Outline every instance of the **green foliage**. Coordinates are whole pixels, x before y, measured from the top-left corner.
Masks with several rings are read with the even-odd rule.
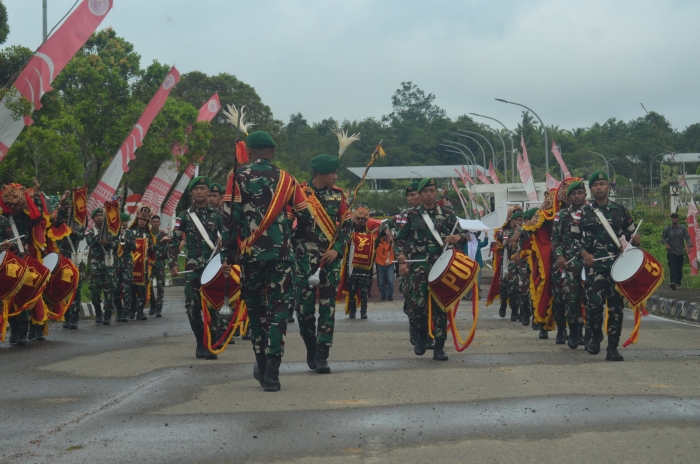
[[[668,265],[665,245],[661,243],[661,237],[664,228],[672,223],[667,214],[667,220],[663,223],[655,223],[649,222],[645,219],[640,228],[639,233],[642,238],[642,247],[662,264],[664,271],[664,283],[670,283],[670,271]],[[690,276],[690,263],[686,260],[683,270],[683,276],[682,285],[687,288],[700,288],[700,276]]]
[[[0,44],[3,44],[6,40],[8,36],[10,31],[7,12],[2,0],[0,0]]]

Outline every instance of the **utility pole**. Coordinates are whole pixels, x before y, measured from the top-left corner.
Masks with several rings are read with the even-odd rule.
[[[43,39],[42,43],[46,41],[48,32],[47,25],[47,0],[43,0]]]

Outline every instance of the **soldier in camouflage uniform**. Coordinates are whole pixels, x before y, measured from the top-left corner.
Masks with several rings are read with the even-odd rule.
[[[162,317],[162,311],[164,294],[165,278],[165,265],[169,255],[169,236],[164,232],[160,231],[160,216],[154,214],[151,218],[151,234],[154,238],[155,244],[153,248],[151,265],[153,285],[151,289],[151,294],[149,315],[157,317]]]
[[[413,181],[405,189],[406,200],[408,204],[408,209],[403,211],[397,218],[395,229],[400,230],[405,224],[408,210],[412,208],[420,206],[421,202],[421,197],[417,190],[420,181]],[[408,310],[409,304],[410,276],[400,276],[399,290],[404,296],[403,309],[409,320],[409,335],[411,344],[415,345],[417,335],[412,315],[412,313]],[[432,339],[428,341],[427,349],[435,348]],[[390,221],[386,221],[388,224]]]
[[[530,287],[530,275],[531,273],[529,261],[531,250],[529,239],[530,234],[526,231],[522,229],[522,222],[515,235],[509,239],[509,244],[513,252],[513,261],[516,267],[517,277],[517,289],[518,305],[521,321],[524,326],[529,325],[533,307],[532,303]],[[532,208],[523,213],[523,223],[532,219],[538,208]],[[539,325],[533,324],[533,329],[539,329]],[[547,338],[547,333],[546,332],[539,338]]]
[[[508,242],[522,224],[522,210],[518,205],[517,209],[512,209],[505,225],[495,231],[493,247],[500,247],[503,253],[507,253],[507,269],[501,269],[501,276],[493,276],[499,279],[500,289],[500,300],[499,317],[505,317],[508,304],[511,306],[511,321],[520,321],[518,290],[518,271],[515,263],[513,257],[514,252],[508,244]]]
[[[223,196],[225,192],[225,188],[220,184],[212,182],[210,185],[210,191],[208,196],[209,206],[220,213],[225,228],[230,228],[231,216],[224,208]],[[219,326],[219,333],[217,334],[217,338],[221,338],[226,330],[227,326],[220,317]],[[250,339],[250,330],[242,337],[245,339]],[[236,333],[233,335],[238,335],[240,329],[236,329]],[[232,338],[231,343],[236,343]]]
[[[150,282],[150,268],[149,257],[154,252],[156,244],[155,237],[151,234],[150,225],[151,208],[145,204],[137,208],[136,219],[131,228],[134,239],[145,239],[147,242],[146,256],[142,257],[146,264],[144,273],[143,284],[138,284],[136,279],[133,286],[131,307],[130,314],[135,313],[137,320],[149,320],[144,313],[144,311],[147,300]],[[135,272],[135,278],[139,276]]]
[[[94,222],[94,227],[86,231],[85,238],[89,249],[90,293],[91,300],[95,309],[96,323],[103,324],[101,295],[104,294],[104,315],[107,320],[111,319],[111,315],[113,308],[113,296],[117,283],[115,276],[114,259],[118,246],[117,238],[105,231],[104,237],[100,238],[103,227],[106,227],[105,216],[103,208],[96,208],[92,213],[92,218]]]
[[[586,280],[584,284],[586,300],[586,329],[593,332],[587,347],[588,353],[594,355],[600,353],[600,344],[603,339],[603,326],[605,306],[607,302],[609,316],[607,325],[608,341],[606,360],[619,361],[624,360],[617,349],[621,332],[623,317],[623,299],[616,289],[610,274],[616,256],[622,252],[621,248],[605,229],[596,212],[600,212],[609,223],[616,238],[623,236],[633,245],[638,245],[641,240],[638,234],[632,237],[635,227],[634,220],[623,205],[609,200],[608,193],[610,188],[607,175],[602,172],[596,172],[589,178],[589,185],[594,201],[582,208],[581,223],[582,238],[574,244],[574,251],[583,261],[586,268]],[[608,256],[612,258],[599,261],[593,260]]]
[[[193,200],[193,205],[178,216],[173,233],[175,239],[169,241],[170,270],[173,277],[177,277],[179,269],[178,260],[180,242],[184,235],[186,254],[186,271],[192,271],[186,275],[185,292],[185,305],[191,328],[196,340],[196,357],[214,360],[218,357],[206,349],[204,343],[204,326],[200,293],[202,273],[213,254],[217,251],[217,244],[220,236],[223,246],[220,257],[224,261],[227,254],[228,233],[223,224],[220,214],[208,205],[209,179],[203,176],[198,176],[191,180],[188,188]],[[219,318],[216,311],[212,308],[208,308],[211,324],[211,334],[217,334]],[[206,238],[202,235],[192,218],[194,215],[198,218],[206,234]]]
[[[263,131],[256,131],[247,137],[247,152],[252,162],[237,171],[234,180],[234,196],[231,226],[231,242],[241,243],[237,261],[241,266],[241,294],[248,309],[253,349],[256,359],[254,375],[266,391],[279,391],[281,387],[279,379],[279,369],[284,351],[284,343],[290,306],[293,302],[294,256],[293,240],[308,238],[311,230],[312,220],[295,179],[271,163],[276,145],[271,136]],[[287,216],[287,206],[291,206],[298,220],[294,238]],[[224,272],[235,259],[232,252]],[[283,187],[288,189],[276,194]]]
[[[336,296],[339,280],[339,272],[343,251],[351,233],[352,225],[345,196],[341,188],[335,187],[340,160],[336,157],[328,155],[318,155],[311,160],[313,176],[312,181],[301,186],[314,218],[315,226],[312,233],[312,238],[300,244],[302,259],[296,263],[300,268],[303,283],[321,267],[319,291],[318,331],[316,327],[316,289],[304,284],[301,293],[301,305],[298,320],[301,335],[307,348],[307,365],[318,373],[330,373],[330,367],[326,363],[333,340]],[[319,218],[327,218],[333,225],[332,229],[320,227],[326,223]],[[314,204],[323,211],[315,211]],[[335,240],[329,249],[333,236]]]
[[[133,279],[133,265],[132,252],[136,249],[133,232],[128,227],[130,216],[128,213],[120,213],[121,228],[118,236],[119,244],[117,250],[115,261],[115,277],[116,283],[113,294],[114,304],[117,310],[116,322],[128,322],[129,319],[134,319],[135,315],[131,312]],[[110,321],[105,318],[103,324],[108,325]]]
[[[422,214],[427,214],[444,244],[451,245],[464,245],[467,240],[467,233],[457,226],[457,218],[452,209],[437,205],[438,190],[434,179],[423,179],[417,189],[421,196],[422,204],[408,211],[406,223],[397,235],[395,242],[395,251],[400,267],[401,276],[410,276],[410,284],[408,309],[412,315],[417,336],[414,351],[419,356],[425,354],[428,335],[428,298],[430,298],[428,290],[428,276],[430,269],[443,252],[443,248],[431,231]],[[447,361],[448,357],[444,351],[447,323],[447,314],[432,300],[432,321],[435,325],[434,334],[435,342],[433,360]],[[410,270],[406,260],[420,260],[424,258],[428,261],[411,263]],[[450,235],[453,230],[460,232]]]
[[[584,182],[576,181],[569,184],[566,190],[566,196],[569,206],[559,211],[555,217],[552,234],[552,248],[555,261],[554,282],[555,286],[553,308],[558,329],[557,340],[560,345],[560,332],[564,330],[567,322],[569,326],[568,345],[571,349],[576,349],[582,342],[583,320],[581,308],[582,303],[583,287],[581,277],[583,263],[578,255],[573,252],[570,243],[582,240],[580,224],[582,208],[586,201],[586,192]]]
[[[79,245],[84,237],[86,226],[80,226],[76,224],[70,228],[70,235],[56,241],[56,245],[61,255],[73,261],[79,272],[78,280],[78,284],[73,302],[70,308],[65,312],[64,319],[63,328],[68,329],[77,329],[80,315],[81,299],[81,293],[84,276],[86,269],[85,264],[78,260],[78,253]],[[71,197],[71,191],[67,189],[61,197],[56,217],[52,224],[52,228],[57,229],[63,224],[70,224],[69,211],[70,205],[67,200]]]
[[[352,266],[348,252],[348,261],[346,264],[347,268],[349,296],[348,302],[349,318],[356,318],[356,299],[355,297],[358,293],[360,297],[361,313],[361,319],[367,319],[367,304],[372,276],[372,269],[364,269]],[[357,208],[353,214],[353,233],[367,233],[366,223],[369,216],[369,211],[364,208]],[[371,261],[372,265],[374,261],[373,248],[370,252]],[[374,249],[379,242],[379,239],[375,239]],[[352,237],[348,242],[348,249],[352,241]]]

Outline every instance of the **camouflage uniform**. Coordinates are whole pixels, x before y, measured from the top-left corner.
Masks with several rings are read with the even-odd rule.
[[[133,272],[133,265],[132,252],[136,249],[133,231],[128,229],[123,230],[125,244],[118,247],[115,259],[115,278],[117,283],[114,288],[114,304],[118,312],[122,317],[117,319],[124,319],[128,316],[133,319],[132,304]]]
[[[81,298],[81,294],[84,275],[86,270],[85,263],[74,263],[78,269],[79,273],[78,280],[78,285],[76,289],[76,293],[72,304],[64,316],[65,320],[63,327],[68,328],[72,323],[77,329],[77,324],[80,316]],[[71,234],[55,242],[61,255],[69,259],[73,259],[73,253],[78,251],[80,242],[84,239],[86,226],[71,228]],[[68,208],[64,205],[60,205],[58,209],[55,225],[57,227],[64,223],[68,223]]]
[[[593,267],[586,267],[586,279],[584,286],[587,305],[586,310],[586,330],[591,329],[593,337],[601,341],[603,337],[602,328],[604,318],[604,310],[607,302],[609,316],[607,328],[609,337],[619,337],[621,333],[624,301],[622,297],[615,288],[615,284],[610,275],[615,259],[609,259],[595,262]],[[611,225],[613,231],[617,237],[623,236],[629,241],[635,229],[634,221],[627,209],[621,204],[611,201],[604,205],[599,205],[594,201],[591,205],[587,205],[582,208],[581,221],[581,238],[575,242],[574,253],[579,256],[581,251],[586,251],[596,258],[619,255],[621,251],[603,227],[594,211],[596,209],[600,210]]]
[[[515,232],[512,228],[501,228],[495,232],[495,243],[506,245],[502,249],[502,253],[508,253],[508,264],[507,269],[502,270],[501,275],[497,277],[500,279],[500,298],[501,302],[507,302],[510,306],[512,313],[511,320],[520,320],[518,291],[518,269],[512,259],[513,251],[507,248],[507,242]]]
[[[449,236],[457,220],[452,208],[436,206],[431,210],[426,210],[424,205],[408,210],[406,223],[397,235],[395,242],[395,255],[404,254],[408,260],[427,259],[427,262],[421,262],[409,263],[408,300],[408,311],[413,318],[416,330],[419,334],[427,331],[428,324],[427,315],[429,294],[428,289],[428,276],[430,269],[443,252],[443,247],[439,245],[422,216],[424,212],[428,214],[443,241]],[[433,332],[435,340],[446,340],[447,315],[437,304],[433,298],[432,307],[432,321],[435,326]],[[458,228],[454,233],[459,233],[466,242],[466,233]]]
[[[316,327],[316,289],[305,285],[301,291],[301,309],[298,319],[300,331],[303,338],[316,338],[317,343],[328,347],[332,346],[334,326],[335,299],[339,282],[339,272],[344,249],[351,233],[352,223],[347,216],[348,206],[342,189],[336,187],[319,189],[309,183],[301,186],[313,189],[314,194],[329,216],[336,224],[340,224],[340,229],[337,233],[337,238],[332,248],[338,253],[338,259],[331,263],[326,264],[320,274],[318,321],[318,331]],[[330,241],[317,224],[313,229],[311,240],[305,240],[299,245],[304,258],[296,264],[300,265],[303,283],[318,269],[321,256],[327,251]]]
[[[170,270],[178,264],[179,245],[184,233],[185,239],[186,261],[185,269],[194,271],[185,275],[185,305],[191,328],[199,344],[204,333],[200,292],[202,274],[212,255],[213,251],[202,237],[197,227],[189,216],[196,215],[202,224],[212,244],[216,245],[220,234],[223,243],[228,244],[228,231],[224,228],[220,214],[208,205],[202,208],[192,205],[188,210],[184,211],[178,216],[174,230],[174,240],[169,241]],[[208,308],[212,324],[211,333],[217,333],[219,320],[217,312],[213,308]],[[227,255],[227,251],[224,244],[221,254],[221,260],[224,261]]]
[[[242,297],[248,309],[252,344],[255,354],[280,357],[284,354],[284,340],[287,328],[287,320],[293,300],[294,262],[295,258],[293,240],[300,240],[301,236],[294,236],[286,214],[287,210],[283,208],[273,222],[251,246],[238,257],[238,262],[241,266]],[[232,208],[231,237],[232,242],[248,238],[261,222],[272,202],[282,171],[267,159],[261,158],[239,169],[236,175],[236,194]],[[302,233],[310,228],[312,219],[303,202],[294,209],[294,201],[299,198],[299,194],[294,194],[287,205],[293,207],[298,221],[297,233]],[[229,262],[235,261],[231,256]]]
[[[513,254],[518,253],[520,257],[520,263],[515,265],[517,276],[517,292],[518,306],[520,317],[524,324],[529,323],[529,320],[532,315],[532,306],[530,283],[530,277],[531,271],[529,262],[529,258],[531,251],[529,245],[529,233],[521,228],[519,228],[520,235],[515,247]]]
[[[552,235],[552,248],[554,252],[554,259],[555,267],[553,271],[554,275],[555,288],[553,310],[557,323],[565,318],[570,326],[583,324],[583,320],[581,308],[583,291],[581,276],[583,263],[578,254],[572,248],[570,244],[581,240],[581,219],[582,209],[571,206],[567,209],[560,210],[554,220],[554,225]],[[556,260],[560,255],[568,262],[573,259],[562,272],[556,265]]]
[[[348,307],[351,317],[354,317],[356,310],[356,301],[355,296],[358,292],[360,296],[361,312],[362,316],[366,316],[367,304],[372,276],[372,269],[367,270],[358,268],[353,268],[349,261],[347,264],[349,296]],[[361,230],[355,227],[355,232],[367,233],[366,227],[362,226]],[[379,242],[378,237],[375,241],[375,249]],[[352,269],[352,275],[349,275],[351,267]],[[348,246],[351,242],[349,239]]]
[[[154,237],[155,243],[152,249],[152,255],[154,259],[151,264],[152,279],[156,281],[156,288],[151,287],[151,297],[150,302],[151,310],[150,315],[160,315],[162,311],[165,281],[165,262],[169,255],[169,246],[168,241],[161,240],[168,235],[164,232],[158,231]]]
[[[139,238],[147,240],[148,246],[144,260],[146,261],[144,283],[143,285],[135,284],[132,287],[132,297],[130,313],[136,313],[138,319],[144,320],[143,311],[147,302],[148,289],[150,278],[150,264],[147,256],[152,252],[155,244],[153,235],[150,232],[150,228],[142,229],[136,226],[131,230],[134,240]]]
[[[118,245],[117,238],[105,231],[104,238],[109,243],[104,246],[100,244],[100,229],[94,227],[86,231],[85,236],[89,250],[89,257],[88,262],[90,273],[90,296],[98,319],[102,317],[102,309],[111,315],[113,308],[113,298],[114,290],[117,286],[114,265],[107,267],[105,259],[110,253],[113,257],[116,253]],[[101,294],[104,293],[104,308],[102,308]]]

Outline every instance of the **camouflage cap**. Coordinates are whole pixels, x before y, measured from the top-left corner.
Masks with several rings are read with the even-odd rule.
[[[432,178],[427,178],[420,181],[420,182],[417,189],[419,193],[424,189],[429,186],[433,186],[437,187],[437,182]]]
[[[569,196],[573,191],[578,190],[584,190],[585,192],[585,186],[583,182],[581,181],[576,181],[571,183],[568,187],[566,191],[566,195]]]
[[[602,171],[597,171],[592,174],[589,178],[589,188],[591,187],[594,182],[602,180],[609,180],[609,179],[606,173]]]

